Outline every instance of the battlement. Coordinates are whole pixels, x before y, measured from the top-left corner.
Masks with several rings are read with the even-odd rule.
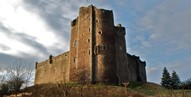
[[[129,54],[128,52],[127,55],[127,56],[132,59],[134,59],[140,62],[141,63],[146,65],[146,62],[141,60],[139,56]]]
[[[66,58],[67,57],[69,57],[69,51],[65,52],[61,54],[54,57],[55,56],[50,55],[49,57],[50,58],[46,60],[38,63],[37,61],[36,63],[35,69],[36,67],[36,69],[40,67],[49,65],[60,61]],[[52,56],[52,57],[51,58],[51,56]]]

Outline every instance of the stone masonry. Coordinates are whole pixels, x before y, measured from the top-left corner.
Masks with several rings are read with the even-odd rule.
[[[146,69],[145,71],[146,62],[141,61],[138,56],[131,55],[126,52],[125,33],[126,35],[125,28],[120,25],[114,26],[113,14],[112,10],[98,9],[95,6],[91,5],[87,7],[81,7],[79,11],[79,16],[71,22],[71,34],[70,47],[70,51],[69,51],[57,56],[50,55],[48,60],[39,63],[37,62],[35,67],[36,69],[35,84],[54,83],[61,82],[76,82],[97,83],[105,83],[120,84],[124,82],[132,81],[147,82],[146,75]]]

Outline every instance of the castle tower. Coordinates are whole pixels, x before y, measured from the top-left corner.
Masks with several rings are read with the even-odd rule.
[[[97,82],[116,83],[116,74],[115,53],[115,40],[114,25],[113,14],[111,10],[98,9],[95,7],[91,5],[92,6],[85,7],[81,7],[80,10],[79,15],[76,19],[71,22],[71,33],[70,54],[70,80],[73,81],[85,81],[95,83],[93,82]]]
[[[37,63],[36,63],[35,67],[36,71],[35,76],[35,84],[67,82],[100,83],[106,83],[119,84],[130,81],[134,81],[145,82],[147,81],[146,76],[146,69],[145,71],[146,62],[140,60],[138,56],[128,54],[126,51],[125,31],[125,27],[122,27],[121,24],[114,26],[113,12],[111,10],[99,9],[91,5],[87,7],[80,7],[79,16],[71,22],[71,34],[70,47],[70,51],[64,53],[56,56],[50,56],[47,60]]]

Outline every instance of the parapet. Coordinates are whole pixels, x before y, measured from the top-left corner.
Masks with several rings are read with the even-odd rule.
[[[55,56],[50,55],[49,57],[50,58],[46,60],[39,63],[37,61],[35,67],[37,70],[38,67],[45,66],[49,64],[53,64],[53,63],[61,61],[61,60],[67,58],[65,57],[69,57],[69,51],[68,51],[66,52],[65,52],[61,54],[54,57]]]
[[[146,62],[141,60],[139,56],[128,54],[130,53],[127,53],[127,57],[133,59],[137,60],[141,63],[145,64],[146,67]]]

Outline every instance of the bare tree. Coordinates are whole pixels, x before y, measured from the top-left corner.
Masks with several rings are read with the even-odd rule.
[[[32,77],[32,75],[33,69],[29,67],[29,65],[27,63],[20,59],[16,59],[18,60],[13,61],[9,67],[7,69],[6,79],[6,83],[8,86],[9,91],[12,92],[18,93],[22,86],[24,87],[28,86],[29,83]]]
[[[2,84],[4,82],[5,78],[4,74],[1,74],[0,77],[0,84]]]

